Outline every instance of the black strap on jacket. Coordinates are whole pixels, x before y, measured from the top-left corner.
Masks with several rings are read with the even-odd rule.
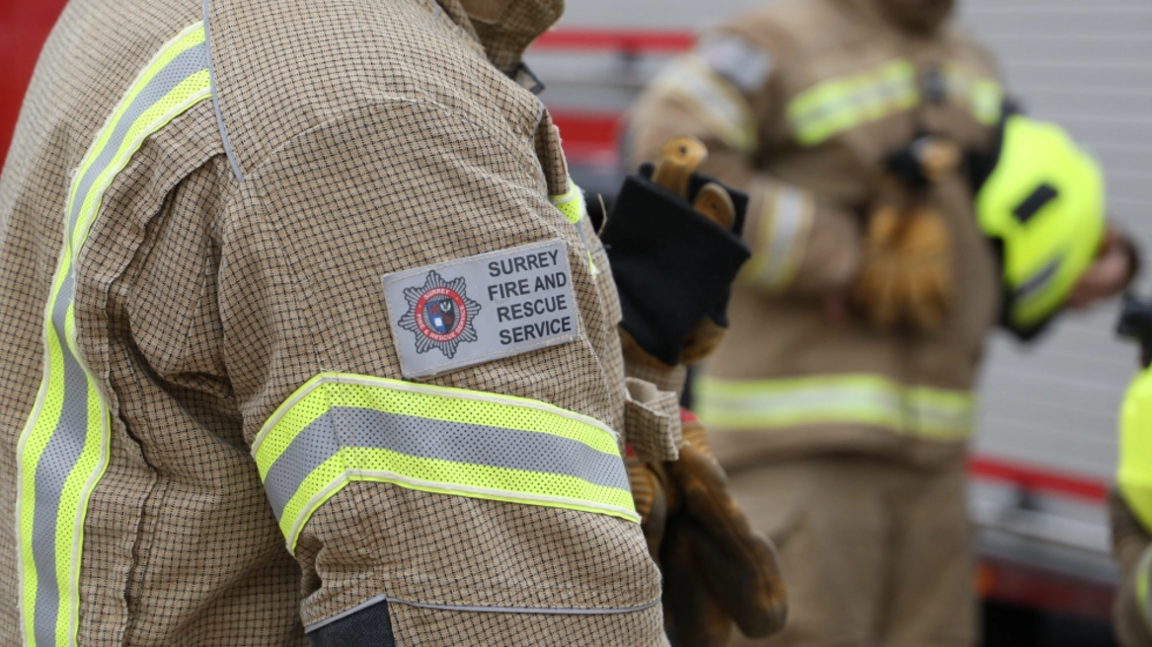
[[[310,647],[396,647],[390,616],[389,606],[386,601],[381,601],[313,631],[308,634]]]

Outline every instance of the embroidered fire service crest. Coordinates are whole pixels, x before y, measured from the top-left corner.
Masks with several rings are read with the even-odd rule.
[[[403,292],[409,308],[397,323],[401,328],[415,333],[416,353],[423,354],[435,348],[440,350],[446,358],[452,359],[461,343],[477,341],[478,336],[472,322],[481,309],[480,304],[467,296],[465,279],[461,277],[447,281],[435,271],[429,271],[423,286],[406,288]]]

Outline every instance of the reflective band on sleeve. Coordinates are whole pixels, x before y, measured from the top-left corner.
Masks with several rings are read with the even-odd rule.
[[[734,381],[705,377],[700,379],[697,386],[697,414],[705,426],[734,431],[760,431],[810,425],[852,423],[884,427],[903,433],[944,440],[968,438],[974,427],[975,403],[973,396],[965,392],[919,387],[907,387],[874,375],[841,375],[811,378],[751,381]]]
[[[616,434],[597,420],[532,400],[363,376],[322,373],[304,385],[280,407],[265,425],[252,448],[266,491],[291,551],[311,514],[351,481],[377,481],[428,492],[594,512],[638,522]]]
[[[715,72],[697,54],[689,54],[675,61],[653,81],[653,87],[680,100],[699,117],[704,120],[714,135],[733,149],[747,155],[754,154],[758,146],[758,133],[756,120],[748,100],[732,82]]]
[[[573,182],[569,179],[569,191],[564,194],[550,197],[550,201],[565,217],[571,223],[576,227],[587,253],[590,269],[593,276],[599,275],[599,271],[592,256],[592,248],[585,232],[582,221],[588,212],[583,191]]]
[[[17,516],[22,627],[25,646],[75,646],[79,611],[79,578],[84,522],[90,495],[106,469],[109,439],[107,403],[77,346],[74,315],[75,265],[94,222],[99,217],[104,193],[147,138],[194,105],[211,97],[203,27],[199,22],[186,29],[166,45],[137,78],[100,131],[73,176],[64,217],[64,240],[45,314],[43,376],[36,403],[26,423],[18,445]]]
[[[763,214],[757,226],[752,256],[742,273],[743,278],[750,283],[771,292],[778,292],[787,288],[795,274],[814,216],[814,205],[810,195],[792,186],[772,187],[765,201]]]
[[[550,200],[555,207],[561,212],[570,223],[577,225],[584,217],[586,213],[586,205],[583,192],[575,183],[570,180],[568,191],[564,194],[556,196],[552,196]]]
[[[842,132],[914,107],[920,100],[915,69],[911,61],[900,59],[863,73],[825,81],[801,93],[787,106],[787,115],[799,144],[810,146],[819,144]]]

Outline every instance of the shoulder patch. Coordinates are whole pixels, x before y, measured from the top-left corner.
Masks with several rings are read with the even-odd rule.
[[[746,93],[751,94],[759,90],[767,81],[773,70],[773,61],[768,52],[749,43],[741,37],[729,34],[707,36],[697,46],[697,55],[716,73],[725,78]]]
[[[386,275],[382,279],[388,315],[405,378],[421,377],[512,356],[574,340],[578,333],[578,323],[566,242],[558,238],[546,242],[493,252]]]

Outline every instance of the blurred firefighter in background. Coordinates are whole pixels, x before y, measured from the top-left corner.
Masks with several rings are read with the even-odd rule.
[[[627,142],[634,159],[649,157],[669,135],[689,133],[705,141],[713,153],[702,170],[751,194],[745,237],[754,253],[732,293],[731,332],[697,381],[697,413],[714,433],[714,449],[731,475],[733,489],[756,524],[777,542],[792,609],[784,632],[766,645],[970,646],[976,642],[977,619],[964,492],[965,459],[975,417],[973,389],[987,334],[998,322],[1025,340],[1034,337],[1064,307],[1080,308],[1121,291],[1136,271],[1133,247],[1105,223],[1101,170],[1059,128],[1021,116],[1006,100],[993,57],[951,22],[949,0],[792,0],[765,4],[724,22],[656,79],[632,112]]]

